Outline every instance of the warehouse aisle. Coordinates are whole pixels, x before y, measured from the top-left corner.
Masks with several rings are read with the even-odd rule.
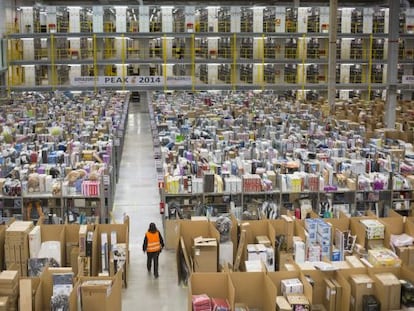
[[[150,222],[155,222],[162,233],[162,221],[159,212],[159,198],[157,186],[155,164],[153,153],[149,117],[147,109],[145,96],[141,96],[141,103],[131,103],[129,114],[123,154],[120,169],[120,176],[116,191],[113,215],[117,221],[121,221],[124,213],[129,214],[131,223],[130,230],[130,260],[128,283],[128,287],[123,293],[123,310],[156,310],[160,311],[169,310],[187,310],[187,290],[177,283],[175,251],[165,250],[160,254],[159,279],[155,279],[152,275],[148,274],[146,267],[146,256],[142,251],[142,244],[144,236]]]

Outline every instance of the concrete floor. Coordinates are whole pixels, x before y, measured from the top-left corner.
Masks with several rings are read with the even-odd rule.
[[[159,271],[160,277],[156,279],[146,271],[146,255],[142,251],[142,245],[145,233],[150,222],[155,222],[163,235],[162,224],[162,218],[159,212],[159,198],[155,164],[153,153],[149,115],[147,111],[147,98],[142,95],[140,103],[131,103],[127,123],[124,147],[120,170],[120,175],[116,190],[113,214],[116,220],[120,221],[125,213],[130,216],[130,260],[128,283],[128,288],[123,290],[123,310],[155,310],[159,311],[172,310],[187,310],[187,288],[178,285],[176,267],[175,252],[171,250],[165,250],[160,254]]]

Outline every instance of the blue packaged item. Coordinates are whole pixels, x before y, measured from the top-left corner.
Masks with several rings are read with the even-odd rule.
[[[74,183],[76,193],[82,193],[82,187],[83,179],[78,179],[75,181],[75,185]]]
[[[57,155],[55,151],[54,151],[52,152],[51,152],[48,154],[47,161],[48,164],[56,164],[57,162]]]

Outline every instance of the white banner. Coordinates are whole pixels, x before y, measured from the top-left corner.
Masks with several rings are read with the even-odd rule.
[[[190,85],[192,84],[192,80],[191,76],[170,76],[168,77],[167,78],[167,85]]]
[[[160,86],[164,85],[164,77],[160,76],[124,76],[126,77],[118,76],[100,76],[96,77],[84,76],[77,77],[72,77],[70,82],[72,86],[96,86],[116,86]],[[188,76],[176,76],[172,77],[167,77],[167,85],[191,85],[192,79]]]
[[[402,83],[405,84],[414,84],[414,75],[403,75],[402,78]]]

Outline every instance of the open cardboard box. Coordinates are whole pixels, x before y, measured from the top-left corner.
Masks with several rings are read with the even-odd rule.
[[[350,220],[350,228],[353,235],[356,235],[356,243],[364,247],[366,247],[366,233],[365,226],[359,221],[364,220],[371,219],[378,220],[378,218],[374,216],[366,216],[364,217],[352,217]]]
[[[388,248],[390,248],[390,241],[391,235],[399,235],[404,233],[405,226],[404,223],[404,218],[400,217],[387,217],[383,218],[379,218],[378,220],[385,225],[384,236],[384,246]]]
[[[314,305],[323,305],[324,303],[323,297],[326,296],[327,292],[326,286],[325,279],[330,279],[334,277],[334,271],[309,270],[310,271],[301,271],[301,278],[304,285],[305,294],[310,302]],[[313,282],[311,285],[306,277],[310,277]],[[311,290],[309,292],[309,286]]]
[[[334,274],[334,278],[340,285],[342,289],[341,305],[341,309],[337,311],[347,311],[351,310],[351,299],[350,301],[351,293],[351,285],[349,279],[350,276],[356,274],[366,274],[368,269],[364,268],[348,268],[350,269],[337,270]]]
[[[115,276],[101,277],[79,277],[76,288],[81,288],[82,298],[82,302],[83,310],[94,311],[103,311],[122,310],[122,271],[118,271]],[[112,285],[109,291],[105,288],[94,288],[92,287],[82,288],[82,283],[89,280],[112,280]]]
[[[98,235],[97,238],[99,248],[100,248],[101,242],[101,235],[102,233],[106,233],[108,238],[109,247],[111,247],[111,232],[116,232],[116,242],[126,244],[127,248],[127,252],[129,252],[129,235],[128,228],[127,224],[100,224],[96,226]],[[99,267],[101,267],[101,260],[99,259]],[[128,255],[126,259],[127,261],[127,265],[128,263]]]
[[[272,226],[275,231],[275,236],[281,236],[281,235],[285,236],[286,246],[286,250],[290,252],[293,248],[293,239],[295,222],[293,218],[289,216],[283,214],[282,218],[278,219],[269,220],[269,224]]]
[[[60,242],[60,251],[61,249],[60,264],[62,266],[64,266],[66,261],[66,252],[65,231],[65,226],[56,224],[57,225],[46,225],[42,224],[41,226],[40,224],[41,236],[41,241],[42,243],[48,241],[56,241]]]
[[[303,293],[306,297],[311,305],[312,303],[312,295],[313,297],[312,291],[313,293],[312,287],[304,276],[305,275],[298,270],[294,270],[296,271],[288,271],[268,272],[267,275],[270,280],[271,280],[275,287],[278,295],[282,296],[281,281],[283,280],[296,278],[300,279],[303,285]]]
[[[263,272],[252,272],[248,273],[244,272],[230,272],[230,277],[235,289],[235,303],[242,303],[253,309],[257,309],[265,311],[274,311],[276,307],[276,300],[277,292],[276,287],[269,277]]]
[[[276,235],[275,230],[268,220],[251,220],[249,221],[242,221],[240,225],[240,229],[246,231],[245,242],[243,246],[243,250],[241,258],[241,262],[245,262],[248,258],[247,247],[248,244],[257,244],[257,236],[263,236],[267,237],[270,241],[270,246],[274,253],[275,247],[275,239]]]
[[[72,268],[65,268],[46,268],[42,273],[40,277],[42,302],[41,304],[42,308],[38,310],[50,310],[51,308],[50,303],[53,291],[53,273],[68,273],[72,272]],[[69,297],[69,301],[70,311],[76,311],[77,309],[76,297],[77,295],[75,288]],[[74,281],[75,284],[75,278]]]
[[[235,296],[235,289],[233,284],[228,273],[193,273],[189,279],[188,294],[188,311],[192,311],[192,295],[206,294],[211,298],[221,298],[227,300],[232,311],[234,310]]]
[[[391,273],[395,275],[399,279],[403,279],[408,280],[414,283],[414,272],[412,268],[407,267],[391,267],[371,268],[367,268],[367,272],[369,276],[370,276],[374,279],[375,283],[374,285],[375,295],[379,300],[381,304],[381,311],[386,311],[390,310],[389,306],[391,302],[389,301],[395,298],[395,292],[393,293],[391,288],[384,286],[379,282],[378,277],[375,276],[378,274],[387,273]],[[396,303],[394,299],[394,305]]]
[[[65,259],[66,265],[64,266],[72,266],[74,269],[74,271],[77,271],[76,264],[77,266],[77,259],[74,261],[71,257],[73,252],[74,251],[72,250],[77,248],[79,253],[79,233],[80,225],[78,224],[65,224],[65,239],[66,247],[65,251],[66,255],[66,261]],[[91,225],[87,225],[88,232],[89,231],[94,231],[95,225],[89,224]]]
[[[229,264],[231,268],[232,267],[234,263],[236,257],[238,245],[238,222],[234,214],[230,213],[231,226],[230,235],[230,241],[232,242],[233,248],[233,261],[226,264]],[[211,221],[214,225],[215,225],[215,221]]]
[[[177,270],[178,276],[178,280],[182,280],[182,276],[183,268],[181,264],[180,254],[183,253],[184,258],[187,271],[191,274],[193,271],[193,262],[192,257],[194,241],[194,238],[202,237],[205,238],[215,238],[217,242],[217,246],[219,244],[220,234],[212,223],[207,221],[201,221],[181,220],[179,230],[180,240],[177,246],[176,255]],[[217,255],[217,264],[218,262],[218,253]]]

